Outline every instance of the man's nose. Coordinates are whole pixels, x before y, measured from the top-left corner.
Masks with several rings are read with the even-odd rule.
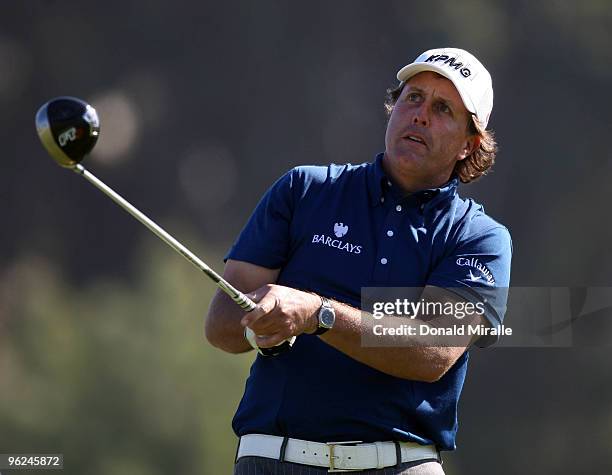
[[[412,121],[414,125],[417,125],[427,127],[429,124],[429,117],[427,109],[426,104],[423,103],[418,107],[414,109],[413,113],[414,113]]]

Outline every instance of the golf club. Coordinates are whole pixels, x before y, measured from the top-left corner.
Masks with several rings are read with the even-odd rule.
[[[86,179],[139,221],[157,236],[205,274],[240,307],[248,312],[256,308],[256,304],[219,275],[188,249],[162,228],[87,170],[80,162],[94,147],[98,139],[100,131],[99,118],[94,108],[82,100],[67,96],[63,96],[52,99],[41,107],[36,114],[36,126],[39,137],[48,153],[61,166],[72,170]],[[290,349],[295,340],[295,336],[273,348],[258,348],[259,353],[266,356],[274,356]],[[245,328],[245,336],[253,347],[255,336],[251,329]]]

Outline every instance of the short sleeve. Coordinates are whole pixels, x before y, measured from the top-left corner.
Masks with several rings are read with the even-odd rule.
[[[290,245],[290,226],[294,209],[294,201],[296,181],[294,175],[295,169],[288,172],[280,178],[269,188],[256,207],[234,244],[225,256],[224,260],[231,259],[249,262],[264,267],[275,269],[282,267],[287,262]]]
[[[484,303],[485,316],[493,328],[501,328],[506,310],[509,284],[512,252],[512,244],[510,234],[504,226],[496,226],[483,232],[475,234],[465,241],[460,243],[452,254],[444,258],[433,271],[428,280],[428,285],[444,288],[457,294],[466,300],[473,303]],[[498,336],[483,336],[478,340],[477,345],[483,347],[496,343]]]

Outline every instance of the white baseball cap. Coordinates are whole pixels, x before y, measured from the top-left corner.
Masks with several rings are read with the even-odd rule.
[[[449,79],[455,86],[460,95],[467,110],[475,115],[483,128],[487,126],[493,105],[493,97],[492,80],[490,74],[480,61],[467,51],[455,48],[439,48],[426,51],[416,58],[414,62],[403,67],[397,74],[397,79],[403,82],[420,72],[427,71],[433,71]]]

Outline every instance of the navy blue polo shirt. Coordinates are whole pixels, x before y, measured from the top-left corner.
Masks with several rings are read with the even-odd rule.
[[[475,304],[487,297],[486,316],[493,326],[501,325],[505,311],[507,291],[487,293],[490,288],[507,289],[510,275],[511,241],[507,229],[485,214],[481,205],[458,196],[456,177],[440,188],[402,196],[386,177],[382,167],[383,154],[379,154],[374,162],[357,165],[303,166],[294,168],[279,179],[265,194],[226,258],[248,262],[268,268],[280,269],[278,284],[316,293],[360,308],[362,287],[422,287],[430,285],[453,289]],[[457,427],[457,407],[467,368],[468,352],[464,353],[454,365],[439,381],[432,383],[407,380],[391,376],[354,360],[315,336],[303,334],[298,337],[292,350],[276,357],[257,356],[252,366],[243,397],[233,420],[233,428],[237,435],[261,433],[322,442],[352,440],[368,442],[394,440],[434,443],[442,450],[454,450]]]

